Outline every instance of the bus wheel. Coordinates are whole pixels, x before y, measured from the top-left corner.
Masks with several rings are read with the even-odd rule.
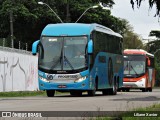
[[[125,92],[125,88],[122,88],[122,92]]]
[[[146,88],[142,88],[142,92],[146,92],[148,90]]]
[[[46,90],[46,93],[48,97],[54,97],[55,91],[56,90]]]
[[[114,84],[112,88],[110,89],[109,90],[109,94],[112,95],[116,95],[117,94],[117,90],[118,86],[117,88],[117,82],[114,82]]]
[[[116,95],[117,93],[118,86],[116,85],[118,85],[117,82],[115,82],[113,88],[112,87],[113,95]]]
[[[98,88],[97,84],[98,86],[98,80],[97,77],[94,85],[94,89],[92,90],[88,90],[87,93],[88,91],[88,96],[95,96],[96,92],[96,91]]]
[[[122,89],[119,88],[118,87],[117,92],[121,92]]]
[[[93,90],[88,90],[88,96],[95,96],[96,90],[96,83],[95,86]]]
[[[94,90],[89,90],[88,92],[88,96],[95,96],[95,92],[97,91]]]
[[[152,88],[148,88],[148,91],[151,92],[152,92]]]
[[[126,92],[129,92],[131,90],[128,88],[127,87]]]

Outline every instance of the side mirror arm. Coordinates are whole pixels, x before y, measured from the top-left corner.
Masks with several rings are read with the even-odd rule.
[[[37,54],[37,48],[40,41],[41,40],[39,40],[35,41],[32,45],[32,54],[35,55]]]

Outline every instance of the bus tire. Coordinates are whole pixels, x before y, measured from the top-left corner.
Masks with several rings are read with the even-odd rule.
[[[152,92],[152,87],[147,89],[149,90],[147,91]]]
[[[99,81],[96,81],[94,87],[94,88],[95,89],[86,91],[88,92],[88,96],[95,96],[97,87],[97,82]]]
[[[113,94],[114,95],[118,94],[117,93],[118,85],[116,81],[115,81],[113,86],[115,87],[112,88]]]
[[[54,97],[55,91],[56,90],[46,90],[46,93],[48,97]]]
[[[97,91],[93,90],[88,90],[88,96],[95,96],[95,92]]]
[[[117,92],[120,92],[121,90],[121,88],[119,86],[119,78],[118,76],[117,83]]]
[[[122,88],[122,92],[125,92],[125,88]]]
[[[126,88],[126,92],[129,92],[131,90],[128,88]]]
[[[121,89],[119,88],[118,87],[117,92],[121,92]]]
[[[151,92],[152,92],[152,81],[151,83],[151,87],[148,88],[148,91]]]
[[[114,82],[114,84],[110,90],[109,88],[109,94],[112,95],[116,95],[117,93],[117,89],[118,85],[117,87],[117,82]]]
[[[142,92],[146,92],[148,90],[146,88],[142,88]]]

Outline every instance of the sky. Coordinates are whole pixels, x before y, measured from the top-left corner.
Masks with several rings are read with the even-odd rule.
[[[139,34],[142,38],[142,39],[146,39],[150,38],[148,37],[151,30],[160,30],[160,22],[158,22],[158,17],[154,17],[156,10],[155,6],[151,9],[149,9],[149,7],[148,0],[142,1],[140,8],[137,8],[136,4],[134,9],[133,11],[132,7],[130,3],[130,0],[114,0],[115,4],[111,10],[111,14],[114,16],[119,17],[125,19],[126,19],[133,28],[135,33]]]

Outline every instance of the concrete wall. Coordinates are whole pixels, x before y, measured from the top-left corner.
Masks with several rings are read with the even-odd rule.
[[[37,56],[34,56],[30,53],[22,50],[18,50],[6,48],[1,48],[0,46],[0,92],[11,91],[29,91],[38,90],[38,67],[37,62],[38,64],[38,60]]]

